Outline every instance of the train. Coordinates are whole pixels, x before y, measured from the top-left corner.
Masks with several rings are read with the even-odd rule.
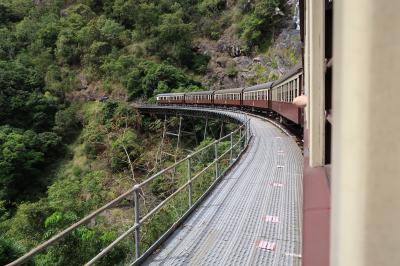
[[[272,112],[272,114],[278,114],[282,119],[282,121],[286,121],[296,125],[302,126],[304,122],[304,114],[303,109],[291,103],[298,96],[304,94],[303,87],[303,71],[302,64],[299,63],[279,79],[275,81],[246,87],[208,91],[200,91],[183,93],[163,93],[156,96],[157,103],[161,105],[207,105],[212,106],[235,107],[241,109],[249,109],[255,111]]]

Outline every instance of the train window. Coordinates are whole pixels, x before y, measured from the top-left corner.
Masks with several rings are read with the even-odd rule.
[[[289,86],[288,82],[285,86],[285,102],[287,102],[289,97]]]
[[[286,95],[285,102],[288,102],[289,101],[290,87],[290,83],[286,83]]]
[[[281,101],[282,100],[281,97],[281,86],[280,88],[279,86],[278,90],[277,94],[278,93],[277,97],[277,101]]]
[[[279,87],[278,94],[278,101],[282,101],[282,97],[281,99],[282,93],[282,87]]]
[[[289,101],[288,100],[289,88],[289,84],[286,84],[285,87],[285,102]]]
[[[284,85],[283,86],[282,101],[285,102],[286,100],[286,84]]]

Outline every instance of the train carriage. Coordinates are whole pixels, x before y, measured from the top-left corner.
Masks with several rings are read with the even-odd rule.
[[[214,96],[214,104],[217,105],[236,106],[241,107],[243,98],[242,100],[243,92],[244,88],[235,88],[233,89],[229,89],[219,90],[215,91]]]
[[[296,124],[303,125],[303,113],[302,109],[296,106],[292,103],[295,98],[303,93],[302,88],[302,65],[298,64],[290,71],[286,74],[280,79],[274,82],[268,98],[268,107],[272,110],[289,120]]]
[[[185,103],[188,104],[210,105],[213,104],[213,99],[214,91],[200,91],[196,92],[190,92],[185,94]]]
[[[183,93],[165,93],[163,94],[158,94],[156,98],[157,102],[160,104],[184,104],[185,102],[185,94]]]
[[[271,89],[273,82],[269,82],[267,83],[261,84],[245,88],[243,92],[243,105],[244,107],[248,107],[260,109],[265,109],[269,108],[268,104],[269,96],[269,90]]]

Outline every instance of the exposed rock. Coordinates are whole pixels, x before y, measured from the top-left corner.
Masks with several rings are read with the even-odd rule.
[[[227,63],[229,60],[229,58],[225,57],[217,57],[215,61],[219,67],[225,68],[227,64]]]
[[[218,49],[217,51],[221,53],[226,53],[230,55],[232,57],[236,57],[242,55],[243,51],[243,44],[236,33],[236,29],[232,26],[233,27],[228,28],[221,37],[218,41]]]
[[[244,45],[238,36],[236,26],[232,26],[225,30],[218,41],[213,41],[206,39],[198,39],[195,46],[197,52],[211,57],[208,65],[208,69],[202,80],[203,85],[209,89],[213,90],[240,87],[268,81],[274,78],[278,78],[283,74],[290,70],[300,57],[301,51],[300,32],[296,28],[296,24],[293,19],[288,19],[286,28],[282,30],[273,42],[273,46],[266,52],[256,52],[250,55],[243,52]],[[227,0],[226,4],[228,7],[236,4],[235,0]],[[289,0],[288,4],[296,6],[298,0]],[[250,0],[243,3],[246,5],[251,5],[255,2]],[[276,10],[281,15],[281,10]]]
[[[260,63],[261,61],[261,57],[257,56],[258,57],[253,58],[253,62],[255,62]]]
[[[274,47],[279,48],[292,48],[296,50],[297,51],[301,52],[300,32],[292,27],[288,29],[283,29],[282,31],[274,43]]]

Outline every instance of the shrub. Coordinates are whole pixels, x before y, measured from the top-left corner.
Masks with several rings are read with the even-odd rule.
[[[233,78],[237,76],[238,72],[238,71],[235,65],[233,64],[228,64],[226,69],[225,70],[226,75],[231,78]]]

